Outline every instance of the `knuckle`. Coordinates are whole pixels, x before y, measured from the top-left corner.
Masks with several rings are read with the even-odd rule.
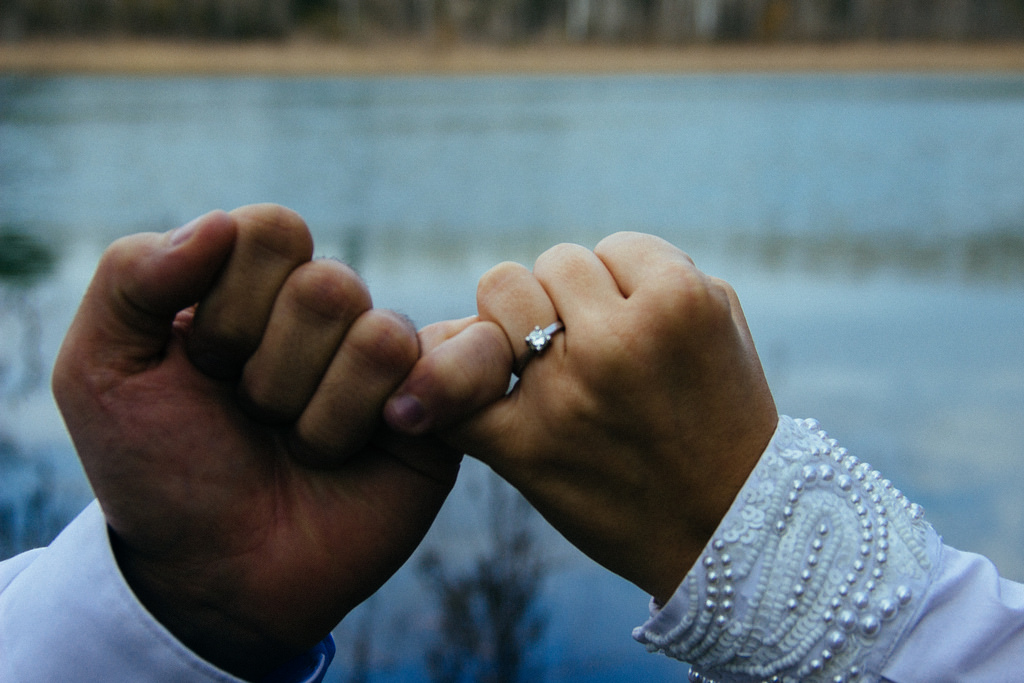
[[[337,261],[325,259],[320,259],[303,264],[291,273],[285,285],[285,290],[293,302],[314,317],[330,320],[352,319],[371,308],[372,300],[367,287],[358,275],[349,267]]]
[[[645,338],[652,347],[650,351],[656,353],[676,353],[683,349],[699,348],[718,338],[733,324],[730,288],[722,281],[713,279],[694,269],[684,270],[674,269],[674,273],[661,278],[662,287],[654,298],[649,299],[651,306],[643,315],[651,329]]]
[[[664,239],[655,235],[644,233],[628,231],[621,231],[610,235],[601,240],[594,248],[595,253],[601,255],[616,253],[628,253],[637,254],[641,253],[656,254],[667,260],[680,260],[693,267],[694,262],[691,256],[676,246]]]
[[[537,259],[534,266],[534,273],[540,278],[548,277],[556,273],[567,273],[571,276],[573,272],[589,258],[589,250],[579,244],[563,243],[550,248],[541,254]]]
[[[724,300],[719,294],[719,290],[713,280],[696,269],[679,264],[671,264],[657,278],[658,294],[656,298],[666,312],[674,312],[674,317],[683,317],[702,320],[717,313]]]
[[[598,242],[594,249],[595,253],[599,253],[617,250],[623,248],[630,248],[644,238],[652,236],[636,232],[628,231],[620,231],[611,234],[605,237]]]
[[[383,309],[371,309],[358,317],[344,342],[351,352],[370,367],[381,369],[390,374],[399,374],[403,376],[414,366],[419,356],[419,346],[415,329],[409,320],[395,312]]]
[[[735,301],[735,294],[730,285],[716,278],[705,277],[704,310],[709,322],[732,323],[733,301]]]
[[[735,290],[729,283],[721,279],[713,277],[708,277],[709,289],[714,297],[720,300],[721,304],[731,309],[733,302],[738,300]]]
[[[140,233],[121,237],[109,244],[103,252],[100,259],[100,267],[109,264],[113,266],[119,265],[133,260],[139,243],[145,238]]]
[[[258,204],[239,208],[230,213],[238,222],[240,240],[250,243],[259,248],[282,256],[292,260],[302,261],[311,258],[313,249],[313,240],[304,220],[296,213],[282,206],[271,204]]]
[[[485,304],[492,299],[505,293],[512,287],[525,275],[529,275],[529,271],[523,265],[513,262],[503,262],[490,269],[480,278],[477,289],[477,296],[478,306]]]
[[[100,258],[94,280],[114,279],[123,287],[129,288],[143,278],[143,274],[149,265],[149,258],[153,252],[153,242],[148,234],[134,234],[119,238],[110,244],[104,251]],[[130,290],[127,294],[133,294]]]

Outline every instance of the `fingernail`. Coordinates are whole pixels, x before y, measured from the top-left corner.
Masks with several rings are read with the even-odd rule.
[[[424,406],[420,400],[411,394],[400,394],[389,400],[385,408],[385,418],[389,425],[395,430],[411,434],[419,434],[427,430],[428,424],[428,417]]]
[[[176,247],[189,239],[196,231],[202,217],[198,217],[182,226],[171,231],[170,238],[171,246]]]

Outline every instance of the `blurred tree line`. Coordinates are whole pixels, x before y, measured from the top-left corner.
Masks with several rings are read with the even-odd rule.
[[[0,0],[0,38],[10,40],[27,37],[76,36],[141,36],[231,38],[283,38],[302,33],[347,40],[425,39],[430,41],[549,42],[686,43],[724,41],[933,40],[1003,40],[1024,38],[1024,0]]]

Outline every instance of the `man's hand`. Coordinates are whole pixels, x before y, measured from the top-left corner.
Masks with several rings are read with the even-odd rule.
[[[253,206],[228,213],[214,212],[171,234],[140,234],[117,241],[105,254],[64,343],[53,373],[54,392],[89,479],[106,515],[117,560],[130,585],[151,612],[197,654],[241,677],[257,678],[320,641],[346,613],[376,590],[408,557],[427,530],[456,478],[458,455],[427,440],[401,437],[382,429],[380,415],[385,400],[409,372],[420,353],[414,329],[396,313],[373,309],[365,286],[348,267],[330,260],[311,261],[312,240],[297,215],[274,206]]]
[[[385,408],[391,426],[416,435],[436,430],[457,447],[482,460],[521,491],[550,522],[587,555],[664,601],[672,595],[723,517],[771,437],[777,422],[776,410],[736,295],[727,284],[701,273],[686,254],[657,237],[623,232],[602,240],[593,252],[570,244],[553,248],[539,258],[532,273],[518,264],[500,264],[483,277],[478,288],[478,318],[435,325],[420,333],[425,355]],[[558,319],[566,329],[556,334],[544,354],[528,360],[525,337],[536,325],[543,327]],[[505,396],[511,372],[525,364],[515,388]],[[479,408],[470,420],[459,417]]]

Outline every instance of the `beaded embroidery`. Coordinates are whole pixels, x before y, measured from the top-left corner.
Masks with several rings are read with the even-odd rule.
[[[781,417],[774,437],[706,549],[664,609],[652,605],[652,618],[632,635],[652,652],[660,651],[691,664],[690,682],[852,683],[877,680],[879,670],[913,615],[927,586],[941,543],[917,504],[913,504],[877,471],[850,455],[812,421]]]

